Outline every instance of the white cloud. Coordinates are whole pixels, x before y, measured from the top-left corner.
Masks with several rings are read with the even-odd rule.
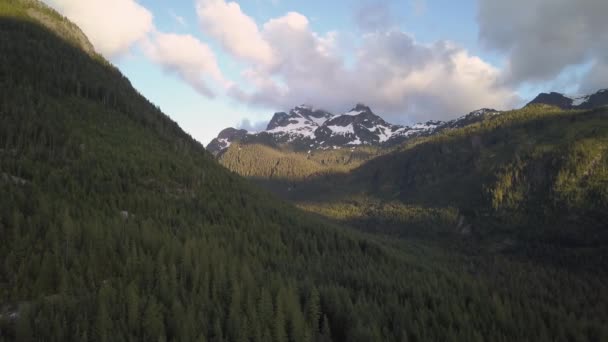
[[[133,0],[44,0],[79,26],[91,41],[97,51],[110,58],[126,53],[132,45],[147,35],[153,28],[153,17],[150,11],[143,7]]]
[[[508,87],[498,85],[500,71],[462,48],[446,41],[428,45],[422,44],[406,33],[376,25],[376,29],[366,35],[359,45],[345,51],[341,46],[340,36],[336,32],[318,33],[313,31],[308,18],[300,13],[290,12],[260,25],[244,13],[236,2],[221,0],[197,0],[196,8],[201,28],[206,35],[218,41],[224,50],[247,66],[241,74],[246,83],[238,86],[224,79],[215,55],[211,48],[193,36],[157,32],[152,22],[152,14],[133,0],[48,0],[64,14],[81,26],[98,50],[107,56],[116,56],[126,52],[135,42],[140,42],[146,56],[169,72],[176,74],[200,93],[209,97],[214,96],[216,88],[225,89],[228,95],[240,102],[277,109],[286,109],[301,103],[310,103],[336,112],[347,109],[357,102],[363,102],[395,121],[420,120],[431,118],[447,118],[484,106],[504,108],[511,104],[516,94]]]
[[[271,65],[274,60],[273,52],[271,47],[263,38],[255,21],[251,18],[243,13],[239,5],[235,2],[227,2],[223,0],[198,0],[196,7],[202,29],[207,34],[220,42],[224,48],[238,58],[256,63],[260,63],[266,65]]]
[[[297,13],[289,13],[282,17],[270,20],[264,24],[261,35],[275,52],[276,62],[272,69],[253,65],[242,75],[254,89],[251,93],[235,87],[229,93],[240,101],[276,109],[286,109],[301,103],[310,103],[334,111],[343,111],[358,102],[364,102],[394,121],[425,120],[431,118],[448,118],[482,107],[506,108],[511,106],[516,98],[514,91],[498,84],[499,70],[463,49],[449,42],[441,42],[428,46],[416,42],[412,36],[400,31],[377,31],[366,35],[357,50],[348,52],[354,59],[349,67],[346,62],[346,57],[338,52],[335,33],[320,35],[312,31],[305,16]]]
[[[210,97],[215,95],[208,85],[209,81],[214,81],[226,88],[230,85],[224,78],[217,63],[216,56],[210,48],[191,35],[184,35],[155,32],[151,37],[142,44],[144,52],[152,61],[162,66],[165,70],[175,73],[200,93],[205,96]]]

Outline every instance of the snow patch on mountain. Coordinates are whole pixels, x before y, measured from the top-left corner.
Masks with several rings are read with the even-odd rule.
[[[324,124],[329,118],[325,117],[320,117],[318,118],[314,117],[310,117],[310,120],[316,124],[316,126],[320,126]]]
[[[568,98],[572,100],[571,106],[579,106],[588,101],[590,96],[588,95],[564,95]]]
[[[359,137],[356,137],[356,139],[347,143],[347,145],[361,145],[362,143],[362,142]]]
[[[373,132],[378,132],[377,134],[379,138],[379,143],[383,143],[389,140],[394,136],[396,135],[403,134],[403,133],[406,128],[407,127],[403,127],[394,125],[389,126],[377,125],[375,130],[369,130]]]
[[[343,135],[350,134],[354,134],[354,128],[352,124],[350,124],[346,126],[327,126],[333,133]]]
[[[218,139],[220,143],[223,147],[223,148],[227,148],[231,145],[231,141],[228,141],[230,140],[223,138],[225,139]]]
[[[350,111],[343,114],[341,115],[351,116],[355,116],[360,114],[364,112],[364,110],[354,110],[354,109]]]
[[[295,135],[307,138],[314,139],[315,135],[314,132],[318,126],[317,124],[312,121],[306,119],[306,118],[301,117],[299,118],[291,118],[288,124],[284,126],[278,126],[265,132],[272,134],[282,134]]]

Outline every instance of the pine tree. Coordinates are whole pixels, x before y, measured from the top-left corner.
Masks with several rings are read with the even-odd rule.
[[[127,324],[129,328],[130,332],[137,335],[139,330],[140,324],[140,301],[137,288],[134,282],[131,282],[127,287],[126,292],[127,320]]]
[[[110,314],[110,308],[112,305],[111,301],[112,291],[110,285],[106,283],[101,288],[98,293],[97,308],[97,312],[95,320],[95,330],[98,341],[104,342],[111,341],[111,337],[113,333],[112,328],[112,322]]]
[[[306,312],[308,322],[314,331],[317,332],[319,331],[319,321],[321,317],[320,297],[317,290],[314,286],[310,293],[309,298],[307,303]]]
[[[150,297],[146,306],[143,316],[142,326],[143,330],[143,334],[147,339],[151,341],[155,341],[160,338],[164,338],[165,334],[165,330],[163,316],[159,305],[155,297]]]

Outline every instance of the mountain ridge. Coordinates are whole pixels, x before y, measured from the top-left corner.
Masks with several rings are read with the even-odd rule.
[[[232,142],[238,142],[246,144],[261,143],[271,146],[287,146],[292,149],[298,151],[326,150],[340,148],[354,148],[362,146],[392,147],[412,138],[436,133],[446,129],[461,127],[501,113],[493,109],[483,108],[449,121],[429,121],[409,126],[398,125],[389,123],[375,113],[366,105],[358,103],[350,110],[340,114],[335,114],[306,105],[298,105],[288,112],[279,112],[275,113],[264,131],[251,133],[241,129],[229,128],[225,129],[207,145],[207,149],[213,154],[217,156],[224,152]]]
[[[552,105],[564,109],[592,109],[594,108],[608,105],[608,89],[600,89],[593,94],[583,95],[566,95],[558,92],[542,93],[538,95],[526,105],[543,104]]]
[[[448,121],[432,120],[410,126],[406,126],[388,123],[364,104],[358,103],[349,111],[339,114],[334,114],[321,109],[315,109],[309,105],[299,105],[287,112],[276,112],[263,132],[249,132],[238,129],[239,134],[227,134],[225,129],[205,147],[214,155],[218,156],[234,141],[245,143],[262,143],[272,146],[284,146],[297,151],[343,148],[353,148],[364,145],[370,146],[391,147],[413,138],[438,133],[446,129],[460,128],[504,112],[489,108],[482,108]],[[608,89],[602,89],[590,95],[568,96],[556,92],[541,93],[525,105],[545,104],[564,109],[588,109],[608,105]],[[234,128],[229,129],[233,132],[238,131]]]

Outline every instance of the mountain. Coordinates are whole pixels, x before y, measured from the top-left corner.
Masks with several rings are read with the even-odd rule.
[[[586,95],[568,96],[557,92],[545,93],[541,93],[527,105],[538,104],[543,104],[552,105],[564,109],[590,109],[604,106],[608,106],[608,89],[602,89],[591,95]]]
[[[389,153],[406,143],[495,118],[500,116],[501,112],[491,109],[481,109],[449,121],[433,121],[408,127],[389,124],[363,105],[359,105],[344,115],[332,116],[321,125],[314,128],[314,138],[304,140],[290,129],[290,125],[280,126],[284,131],[281,136],[272,135],[266,132],[246,135],[234,140],[235,146],[223,149],[216,149],[221,138],[215,140],[206,148],[214,153],[221,164],[241,175],[261,181],[272,179],[272,183],[281,182],[280,188],[293,188],[294,184],[289,184],[291,180],[308,178],[339,172],[347,172],[378,156]],[[286,142],[278,143],[279,138]]]
[[[460,128],[484,120],[502,112],[493,109],[483,108],[449,121],[433,120],[411,126],[406,126],[391,124],[385,121],[368,107],[363,104],[357,104],[353,109],[339,115],[335,115],[323,110],[317,110],[305,105],[295,107],[287,113],[283,112],[275,113],[265,130],[261,132],[243,134],[242,129],[238,135],[227,135],[224,131],[207,146],[208,150],[217,156],[228,147],[233,140],[247,144],[260,143],[275,147],[283,146],[298,151],[355,147],[363,145],[368,146],[393,147],[413,138],[435,134],[447,129]],[[555,92],[540,94],[526,105],[543,104],[550,105],[565,109],[590,109],[608,105],[608,89],[603,89],[589,95],[568,96]],[[231,128],[231,132],[236,130]]]
[[[603,224],[608,219],[607,166],[608,130],[605,119],[607,110],[601,101],[605,91],[586,96],[585,106],[599,105],[591,109],[565,110],[553,104],[534,103],[517,110],[500,112],[490,109],[482,109],[448,122],[439,123],[432,132],[405,140],[402,144],[387,148],[313,150],[302,152],[257,144],[241,143],[238,149],[229,149],[219,157],[220,163],[306,210],[377,233],[387,233],[408,236],[430,235],[434,239],[443,239],[463,230],[486,240],[479,245],[499,243],[496,239],[518,244],[521,251],[530,248],[531,241],[560,250],[576,245],[596,248],[599,241],[608,241]],[[386,124],[363,106],[359,106],[353,113],[356,119],[339,116],[328,120],[329,126],[361,124],[365,130]],[[412,210],[425,219],[412,217]],[[601,255],[606,252],[599,249],[594,252]]]
[[[219,152],[229,147],[232,141],[239,141],[247,135],[247,131],[243,129],[227,128],[219,133],[217,138],[213,139],[208,145],[207,150],[215,155]]]
[[[233,128],[227,128],[208,144],[207,150],[217,156],[227,149],[232,142],[240,142],[244,144],[252,144],[259,143],[274,147],[286,147],[296,151],[323,150],[364,146],[381,147],[392,147],[412,138],[434,134],[446,129],[461,127],[484,119],[501,112],[491,109],[481,109],[450,121],[430,121],[410,126],[390,124],[374,113],[369,107],[362,104],[358,104],[350,110],[340,115],[336,115],[304,105],[298,106],[287,113],[283,112],[275,113],[265,130],[261,132],[244,134],[243,130],[237,130]]]
[[[78,36],[75,26],[37,0],[4,0],[0,7],[0,198],[0,340],[5,341],[338,341],[517,341],[606,340],[606,277],[592,245],[570,252],[575,269],[550,260],[481,250],[475,234],[465,235],[446,244],[442,240],[387,238],[357,231],[338,220],[304,212],[221,166],[214,157],[154,105],[142,96],[115,67],[72,37]],[[420,137],[407,147],[427,146],[404,159],[404,150],[394,150],[397,161],[375,180],[366,165],[359,180],[372,179],[367,183],[338,183],[352,189],[377,184],[374,195],[390,189],[400,171],[406,180],[409,164],[424,165],[415,175],[425,182],[423,190],[430,190],[455,164],[460,175],[476,169],[475,153],[491,146],[496,136],[481,136],[482,149],[470,151],[466,132],[449,130],[446,134],[464,134],[460,141],[446,141],[446,136]],[[578,177],[561,176],[566,199],[589,201],[602,198],[602,160],[593,162],[603,147],[580,140],[568,167]],[[562,115],[559,127],[574,123],[570,139],[604,137],[601,111],[578,117]],[[439,201],[434,211],[410,210],[407,215],[434,224],[442,219],[453,223],[451,212]],[[494,133],[505,138],[502,149],[535,145],[509,134],[507,127]],[[333,211],[349,218],[364,217],[369,211],[352,198],[352,210]],[[440,153],[448,154],[451,145],[453,157],[438,175],[424,172],[440,164]],[[474,192],[451,178],[454,189],[449,195]],[[549,125],[545,138],[561,139],[563,131]],[[526,126],[532,133],[543,128],[542,122],[532,120]],[[510,197],[505,194],[506,203],[518,203],[519,191]],[[321,150],[327,164],[335,151]],[[447,186],[428,194],[438,199]],[[380,207],[403,219],[390,205]],[[342,193],[328,192],[326,201]],[[363,153],[372,147],[363,147],[352,153]],[[548,145],[539,139],[539,152]],[[459,229],[469,224],[469,214]],[[481,174],[470,172],[469,180]]]

